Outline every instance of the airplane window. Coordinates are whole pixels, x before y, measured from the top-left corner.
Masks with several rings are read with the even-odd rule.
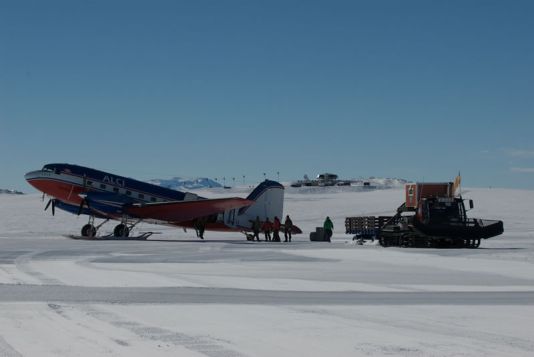
[[[92,183],[94,182],[90,181],[86,181],[86,183],[88,186],[92,186]]]
[[[133,193],[131,191],[127,190],[126,193],[126,195],[130,195]]]
[[[143,199],[144,199],[144,194],[138,194],[138,198]]]
[[[42,171],[50,172],[54,172],[55,174],[59,174],[59,170],[54,166],[49,165],[45,165],[44,167],[43,165]]]
[[[117,193],[119,192],[119,189],[116,187],[114,187],[113,190],[116,194]]]
[[[102,189],[106,189],[106,185],[104,184],[100,184],[100,188]]]
[[[156,202],[156,198],[152,197],[149,199],[153,202]]]

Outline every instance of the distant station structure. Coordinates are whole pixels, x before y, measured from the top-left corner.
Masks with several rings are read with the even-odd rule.
[[[351,180],[340,180],[337,174],[329,173],[323,173],[317,175],[316,179],[311,179],[306,175],[304,175],[304,179],[296,181],[291,183],[291,187],[314,186],[318,186],[322,187],[329,186],[351,186]]]

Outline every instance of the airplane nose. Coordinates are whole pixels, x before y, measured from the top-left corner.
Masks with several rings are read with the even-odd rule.
[[[42,171],[40,170],[37,170],[33,171],[26,173],[24,177],[27,181],[41,177],[42,175],[41,176]]]
[[[43,187],[43,183],[40,179],[44,178],[43,175],[43,171],[41,170],[37,170],[26,173],[24,177],[27,182],[32,186],[38,190],[44,192],[45,192],[45,187]]]

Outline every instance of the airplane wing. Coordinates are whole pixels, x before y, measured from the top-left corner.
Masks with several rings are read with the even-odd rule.
[[[170,222],[183,222],[192,220],[196,218],[203,217],[224,212],[227,210],[249,206],[255,202],[253,201],[241,198],[233,197],[235,198],[211,199],[206,199],[190,201],[178,201],[158,203],[136,204],[124,207],[126,213],[139,218],[148,219],[152,219]]]

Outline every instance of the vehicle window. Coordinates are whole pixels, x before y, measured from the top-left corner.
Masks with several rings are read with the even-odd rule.
[[[155,197],[151,197],[150,199],[152,202],[156,202],[157,201]]]
[[[114,186],[113,190],[116,194],[117,193],[119,192],[119,188],[115,187]]]
[[[100,184],[100,188],[102,189],[106,189],[106,185],[104,184]]]
[[[138,198],[143,199],[144,199],[144,194],[140,194],[142,193],[138,194]]]
[[[131,191],[127,190],[126,193],[126,195],[130,196],[132,193]]]

